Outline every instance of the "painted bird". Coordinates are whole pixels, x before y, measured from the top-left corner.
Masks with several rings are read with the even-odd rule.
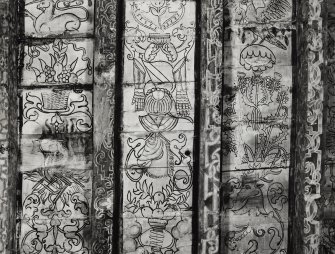
[[[291,7],[289,0],[268,0],[266,5],[263,0],[241,0],[241,4],[246,6],[245,17],[246,15],[247,22],[265,23],[269,21],[279,20],[280,19],[286,16]]]
[[[249,28],[244,32],[251,32],[253,36],[252,39],[253,37],[251,44],[253,44],[257,42],[258,44],[262,44],[265,41],[275,46],[284,50],[288,49],[287,48],[288,42],[288,38],[284,36],[285,44],[280,41],[277,37],[276,35],[276,31],[273,31],[273,30],[266,27],[265,27],[261,29],[262,30],[255,28]]]

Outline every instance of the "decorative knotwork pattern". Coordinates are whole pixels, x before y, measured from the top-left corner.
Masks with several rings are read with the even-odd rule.
[[[206,1],[202,5],[202,22],[201,30],[208,35],[201,40],[202,50],[201,71],[203,79],[203,84],[201,93],[202,97],[201,112],[201,119],[203,119],[201,126],[201,137],[200,141],[201,145],[200,169],[203,174],[200,174],[201,179],[199,189],[202,196],[199,202],[201,220],[199,220],[201,230],[201,253],[219,253],[220,207],[220,168],[221,162],[220,158],[221,144],[221,129],[222,97],[221,97],[223,77],[223,1]]]
[[[304,188],[305,210],[306,212],[304,220],[304,253],[318,253],[320,245],[320,222],[317,217],[318,213],[318,208],[317,201],[320,197],[321,165],[322,151],[320,145],[321,138],[323,131],[323,107],[324,91],[321,67],[324,63],[323,54],[322,11],[323,0],[309,0],[308,18],[308,22],[305,35],[307,40],[308,58],[308,88],[307,109],[306,136],[307,144],[304,165],[305,178],[304,182],[305,184]]]

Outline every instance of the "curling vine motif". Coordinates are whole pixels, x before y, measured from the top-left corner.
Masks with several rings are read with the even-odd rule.
[[[90,131],[92,127],[91,99],[89,93],[77,90],[60,90],[42,89],[44,90],[27,91],[23,92],[23,110],[22,119],[23,125],[21,131],[24,135],[22,148],[25,152],[22,158],[23,185],[29,190],[22,195],[22,215],[20,244],[23,253],[88,253],[89,251],[84,235],[88,235],[87,230],[90,223],[90,209],[91,175],[90,171],[85,171],[91,164],[91,140]],[[28,165],[31,158],[38,158],[34,163],[32,168]],[[42,156],[35,157],[37,153]],[[27,150],[27,146],[33,149]],[[40,167],[36,166],[40,162]]]
[[[234,22],[231,33],[227,31],[225,35],[227,39],[239,41],[241,46],[232,49],[234,55],[239,49],[239,60],[236,64],[232,61],[233,68],[238,68],[237,75],[232,78],[234,85],[228,85],[224,87],[226,104],[223,108],[223,169],[223,206],[224,216],[223,251],[229,253],[286,253],[287,243],[288,198],[287,189],[288,170],[290,159],[290,149],[289,145],[290,131],[290,107],[291,99],[290,92],[291,86],[288,82],[289,78],[284,76],[278,65],[278,61],[287,61],[286,65],[290,65],[290,56],[286,56],[290,46],[290,31],[279,28],[267,26],[248,26],[252,23],[265,23],[282,19],[290,16],[291,4],[287,1],[268,1],[262,6],[256,6],[256,1],[228,1],[227,7]]]
[[[74,173],[69,170],[65,170],[60,168],[46,169],[44,168],[24,173],[24,183],[28,186],[29,182],[33,183],[32,191],[28,195],[24,197],[23,206],[23,228],[21,232],[21,249],[25,254],[46,252],[44,253],[89,253],[83,235],[84,230],[89,223],[89,201],[84,195],[87,183],[89,182],[89,177],[82,172],[78,172]]]
[[[74,131],[77,132],[86,132],[92,129],[92,115],[87,95],[81,91],[73,92],[70,90],[43,90],[39,92],[25,92],[25,101],[23,113],[24,125],[31,123],[37,126],[41,126],[40,129],[44,128],[44,126],[54,133],[64,133],[62,132],[70,133]]]
[[[201,93],[203,99],[200,116],[203,120],[201,124],[201,141],[201,149],[200,166],[204,175],[200,177],[202,186],[200,198],[201,210],[201,216],[199,220],[201,231],[201,253],[211,254],[220,253],[220,239],[219,235],[220,229],[220,191],[221,181],[220,177],[221,163],[221,152],[227,148],[221,142],[221,133],[224,128],[221,123],[222,121],[222,108],[228,104],[222,102],[223,68],[223,13],[224,1],[206,1],[202,8],[202,16],[201,23],[206,21],[206,26],[201,28],[207,35],[202,41],[203,45],[207,45],[203,49],[203,58],[204,74],[206,77]]]
[[[144,135],[123,139],[126,144],[124,154],[125,179],[124,188],[124,253],[191,253],[191,212],[191,206],[193,167],[191,153],[192,147],[188,136],[184,133],[178,133],[177,128],[181,127],[181,122],[193,130],[192,103],[188,92],[194,90],[189,83],[193,66],[188,62],[193,60],[194,40],[194,18],[188,25],[185,13],[188,7],[195,15],[193,3],[182,1],[150,1],[142,2],[132,1],[127,3],[125,51],[127,67],[132,68],[133,78],[125,77],[126,82],[134,84],[134,95],[129,106],[138,114],[138,121]],[[134,125],[134,121],[125,121],[125,124]]]
[[[34,30],[35,30],[32,34],[39,36],[54,35],[61,34],[67,32],[77,32],[81,30],[82,23],[86,23],[89,22],[90,14],[88,8],[92,8],[93,2],[92,0],[34,0],[30,1],[26,1],[25,7],[25,11],[26,21],[27,23],[27,19],[31,19],[33,26]]]

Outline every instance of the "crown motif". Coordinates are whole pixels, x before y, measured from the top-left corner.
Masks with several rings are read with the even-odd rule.
[[[179,2],[172,2],[169,0],[163,0],[157,1],[151,1],[147,3],[137,3],[133,2],[131,6],[131,12],[136,22],[142,26],[147,28],[153,31],[157,32],[161,31],[162,32],[166,30],[176,24],[184,17],[185,11],[185,4],[186,4],[184,0]]]
[[[42,94],[43,108],[47,110],[55,110],[57,111],[62,110],[66,110],[68,106],[69,91],[59,90],[55,91],[49,92],[43,92]]]

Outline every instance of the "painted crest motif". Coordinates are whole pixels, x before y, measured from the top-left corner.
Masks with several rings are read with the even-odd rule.
[[[180,245],[182,241],[191,235],[191,220],[186,217],[191,207],[191,202],[193,167],[188,136],[177,131],[180,122],[185,122],[192,126],[193,122],[192,104],[188,92],[192,87],[189,72],[193,67],[188,65],[194,49],[194,20],[187,25],[185,12],[188,7],[195,11],[193,3],[187,3],[183,1],[132,1],[127,4],[127,16],[125,35],[125,45],[126,63],[131,66],[132,74],[131,78],[125,74],[125,82],[133,84],[134,93],[131,103],[134,111],[138,113],[138,122],[145,132],[145,137],[127,137],[127,152],[125,156],[125,173],[129,184],[124,191],[126,199],[124,203],[124,210],[128,220],[123,224],[127,228],[136,228],[136,234],[126,228],[124,236],[124,250],[128,253],[135,253],[141,251],[145,253],[178,253],[183,250],[190,254],[190,247]],[[128,217],[133,218],[132,223]]]

